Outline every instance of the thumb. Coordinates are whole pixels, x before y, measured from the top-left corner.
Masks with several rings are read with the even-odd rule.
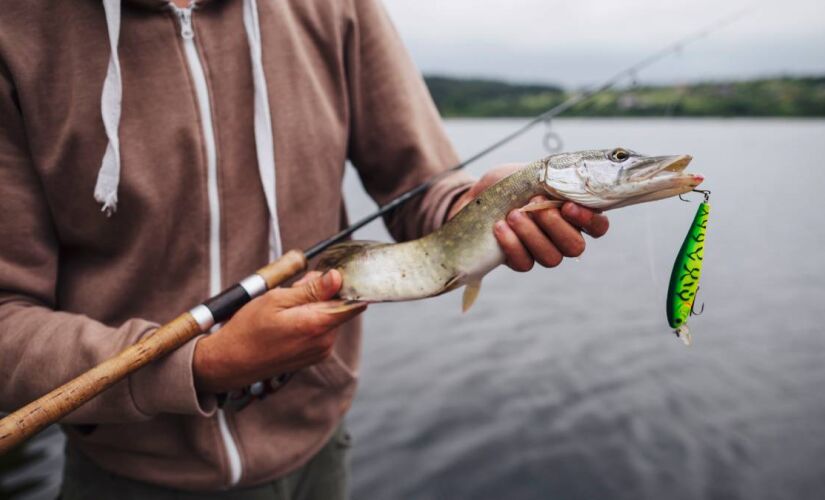
[[[288,308],[310,303],[331,300],[338,292],[342,283],[341,273],[336,270],[330,270],[322,275],[314,277],[298,285],[288,288],[276,288],[267,293],[277,306],[284,308]]]

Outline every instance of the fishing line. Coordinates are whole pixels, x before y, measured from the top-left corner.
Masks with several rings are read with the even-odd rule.
[[[657,292],[658,295],[659,282],[658,274],[654,257],[655,253],[655,242],[651,225],[651,216],[650,211],[645,211],[646,233],[646,238],[648,258],[648,266],[652,282],[656,284]]]
[[[574,107],[615,86],[627,77],[634,78],[638,72],[673,53],[681,52],[685,47],[740,19],[754,10],[752,5],[727,16],[723,17],[711,24],[672,43],[612,75],[600,84],[589,87],[533,118],[517,129],[450,168],[434,176],[390,201],[371,214],[359,220],[331,237],[319,242],[304,252],[307,259],[313,258],[330,246],[343,240],[365,225],[397,208],[413,198],[424,192],[436,182],[469,165],[522,135],[540,123],[549,121]]]

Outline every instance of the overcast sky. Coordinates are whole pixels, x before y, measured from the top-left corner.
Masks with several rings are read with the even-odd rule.
[[[747,2],[740,0],[618,0],[383,0],[420,70],[426,73],[500,78],[508,80],[558,83],[568,86],[591,84],[680,38],[750,6],[752,10],[736,21],[641,73],[639,82],[682,82],[711,79],[739,79],[757,76],[785,74],[825,74],[825,0],[792,0]]]

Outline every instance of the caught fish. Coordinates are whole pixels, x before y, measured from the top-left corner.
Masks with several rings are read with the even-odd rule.
[[[463,311],[469,310],[478,295],[483,276],[506,260],[493,233],[494,224],[518,207],[527,212],[560,206],[567,200],[592,209],[605,210],[671,197],[691,191],[703,181],[703,176],[683,172],[693,157],[686,155],[649,157],[624,148],[594,150],[556,154],[531,163],[489,187],[438,230],[417,240],[394,244],[369,241],[351,241],[332,246],[321,255],[318,266],[320,270],[337,269],[344,278],[339,295],[342,299],[369,302],[400,301],[433,297],[464,286]],[[528,204],[529,200],[538,195],[545,195],[550,201]]]
[[[709,192],[705,191],[705,198],[698,208],[690,228],[684,240],[673,266],[667,296],[666,311],[669,324],[679,338],[687,345],[691,345],[692,340],[687,321],[691,315],[701,314],[694,311],[694,305],[698,291],[702,267],[707,226],[710,209],[709,200]]]

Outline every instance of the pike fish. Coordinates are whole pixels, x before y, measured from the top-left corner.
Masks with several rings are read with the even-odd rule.
[[[688,155],[658,156],[650,157],[622,147],[609,150],[593,150],[555,154],[531,163],[487,188],[439,229],[417,240],[394,244],[371,241],[350,241],[333,246],[322,254],[317,267],[321,270],[336,269],[342,274],[343,282],[339,295],[343,299],[362,302],[404,301],[432,297],[464,286],[463,309],[468,311],[478,295],[482,278],[506,259],[493,233],[494,225],[512,210],[534,211],[561,206],[566,200],[602,211],[679,195],[691,191],[703,181],[703,176],[684,172],[692,157]],[[536,195],[545,195],[550,201],[527,204]]]

